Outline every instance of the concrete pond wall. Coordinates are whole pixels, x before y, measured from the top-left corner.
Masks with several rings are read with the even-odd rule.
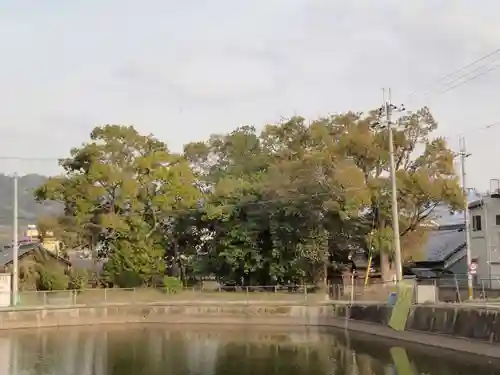
[[[343,327],[390,338],[429,344],[457,350],[465,344],[456,345],[451,342],[437,345],[436,337],[450,340],[465,339],[469,342],[487,345],[500,353],[500,346],[494,345],[500,343],[500,310],[490,310],[454,305],[416,305],[412,307],[406,326],[406,332],[395,332],[387,326],[392,309],[387,305],[365,304],[350,305],[329,302],[313,305],[298,305],[256,302],[251,304],[214,302],[212,303],[198,303],[142,304],[45,308],[38,308],[11,310],[0,310],[0,329],[33,328],[80,325],[142,323],[189,324],[222,324],[229,325],[242,324],[296,326],[322,326]],[[464,347],[463,351],[472,351]]]
[[[416,305],[411,308],[406,325],[406,331],[413,331],[429,333],[482,341],[492,343],[500,343],[500,308],[492,308],[488,309],[464,305],[451,305]],[[333,307],[337,310],[335,314],[338,318],[348,316],[352,320],[387,325],[391,314],[391,308],[386,305],[354,305],[350,307],[340,306]]]
[[[77,325],[129,323],[221,324],[298,325],[320,325],[320,317],[334,310],[331,306],[295,306],[288,304],[270,304],[260,303],[254,304],[217,302],[212,304],[207,303],[137,304],[130,304],[51,308],[37,308],[0,311],[0,329],[5,329]]]

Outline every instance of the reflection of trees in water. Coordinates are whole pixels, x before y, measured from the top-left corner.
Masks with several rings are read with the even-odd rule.
[[[107,375],[150,374],[150,375],[161,374],[190,374],[189,365],[189,350],[188,343],[182,332],[165,332],[161,329],[150,329],[146,328],[121,333],[115,332],[109,336],[107,358],[108,362]]]
[[[78,329],[61,329],[17,336],[21,348],[17,362],[27,374],[46,375],[128,375],[134,374],[165,375],[169,374],[182,375],[241,375],[259,373],[263,375],[286,374],[292,375],[317,374],[358,375],[353,372],[353,352],[332,335],[323,335],[313,332],[299,332],[291,334],[259,331],[250,329],[238,331],[200,331],[166,330],[149,326],[124,329],[92,330]],[[368,372],[359,372],[360,375],[373,375]],[[363,361],[363,357],[358,355],[358,363]]]
[[[230,335],[224,334],[203,332],[148,330],[141,333],[128,331],[126,338],[114,333],[110,334],[108,354],[108,375],[123,375],[145,373],[152,375],[159,374],[196,375],[231,375],[237,373],[241,375],[258,373],[269,375],[286,373],[291,375],[308,373],[331,374],[327,356],[322,355],[322,351],[305,343],[296,344],[300,337],[292,338],[288,335],[257,334],[250,331],[243,333],[236,331]],[[269,342],[273,337],[278,343]]]
[[[51,331],[45,330],[26,332],[14,332],[9,335],[14,348],[15,356],[11,361],[11,369],[12,375],[22,374],[51,375],[55,374],[82,375],[99,374],[92,369],[95,362],[95,335],[75,330],[64,330],[60,331],[56,329]]]
[[[344,335],[335,336],[335,342],[331,348],[331,354],[332,362],[334,362],[337,370],[336,374],[355,375],[384,375],[384,363],[376,357],[373,357],[361,352],[362,353],[357,352],[351,348],[351,344],[348,336],[344,332]]]
[[[386,375],[385,370],[394,366],[394,350],[390,353],[388,346],[379,340],[350,340],[346,335],[322,334],[314,330],[300,331],[292,334],[268,331],[263,332],[253,328],[231,330],[218,327],[209,332],[206,328],[188,332],[189,327],[169,329],[159,326],[135,326],[122,328],[114,326],[105,329],[97,327],[91,329],[75,328],[5,333],[2,337],[11,348],[11,357],[17,357],[11,362],[9,375],[156,375],[249,375],[253,374],[270,375],[302,375],[306,374],[329,375]],[[500,373],[481,364],[457,363],[457,359],[447,360],[413,350],[398,348],[400,367],[396,375],[468,375],[472,373],[479,375],[491,375]]]
[[[284,374],[291,375],[300,375],[312,373],[320,375],[329,373],[324,365],[324,359],[320,358],[317,350],[308,346],[294,346],[275,343],[252,343],[235,342],[225,344],[219,348],[214,372],[218,375],[232,375],[237,373],[241,375],[253,374],[278,375]]]

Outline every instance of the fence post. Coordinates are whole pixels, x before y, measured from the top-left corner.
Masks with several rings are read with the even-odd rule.
[[[307,305],[308,299],[307,285],[304,285],[304,300]]]
[[[133,303],[135,304],[137,301],[136,288],[133,288]]]
[[[107,288],[104,288],[104,302],[106,305],[107,301]]]
[[[245,288],[245,299],[247,306],[249,303],[249,288],[247,285]]]
[[[42,294],[43,300],[42,304],[43,302],[43,306],[47,306],[47,291],[43,291]]]
[[[459,302],[457,303],[461,303],[461,295],[459,283],[456,277],[455,278],[455,285],[457,298],[455,299]]]
[[[354,273],[352,271],[350,274],[351,292],[350,303],[352,306],[353,301],[357,301],[355,291]],[[364,295],[364,290],[363,292],[363,294],[362,299]],[[382,286],[385,287],[385,285]]]

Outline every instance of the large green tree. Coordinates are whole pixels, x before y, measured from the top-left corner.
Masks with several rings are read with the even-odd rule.
[[[326,282],[328,273],[345,266],[350,253],[369,250],[378,258],[385,278],[391,277],[393,256],[391,203],[387,128],[373,125],[378,121],[375,111],[366,115],[351,112],[307,122],[304,118],[294,117],[276,124],[266,125],[261,132],[250,126],[242,126],[227,134],[213,135],[208,140],[187,144],[182,155],[170,154],[165,144],[151,136],[140,135],[133,127],[107,126],[95,128],[88,142],[73,150],[69,158],[61,161],[65,174],[51,179],[36,191],[37,200],[57,200],[64,204],[65,214],[57,222],[73,241],[89,246],[108,259],[106,269],[111,281],[120,285],[150,284],[167,266],[186,279],[212,274],[224,281],[247,285],[265,285]],[[454,210],[462,207],[464,200],[453,166],[453,154],[443,139],[431,137],[438,126],[429,110],[425,108],[397,120],[394,131],[401,243],[405,259],[416,258],[425,244],[425,224],[439,204]]]
[[[78,230],[77,234],[83,246],[88,246],[107,259],[106,270],[110,281],[125,286],[151,283],[154,277],[163,274],[165,253],[169,249],[171,239],[167,237],[169,227],[179,213],[196,205],[199,190],[195,186],[194,176],[187,162],[180,156],[170,153],[165,144],[151,136],[141,135],[131,126],[108,125],[94,128],[90,136],[90,141],[72,150],[69,158],[60,161],[65,175],[53,178],[34,192],[38,201],[55,200],[64,204],[66,216],[72,217],[74,221],[73,230]]]
[[[186,145],[185,152],[201,182],[210,192],[207,197],[205,224],[212,229],[209,257],[220,276],[228,277],[236,282],[273,284],[324,280],[331,260],[331,249],[342,248],[340,238],[346,238],[346,230],[358,216],[363,205],[368,203],[369,196],[361,173],[353,162],[342,157],[338,152],[338,145],[328,145],[326,134],[316,127],[309,127],[303,118],[295,117],[282,123],[268,126],[259,134],[252,127],[242,127],[225,136],[212,136],[208,142]]]
[[[437,205],[446,205],[452,210],[463,208],[464,199],[453,164],[454,154],[443,138],[432,138],[432,134],[437,128],[437,123],[428,108],[423,108],[410,115],[400,117],[393,126],[394,140],[395,165],[397,180],[400,232],[403,253],[406,258],[410,258],[417,252],[422,250],[423,243],[413,239],[418,238],[425,238],[426,227],[422,226],[432,215]],[[376,111],[366,116],[358,113],[351,113],[327,119],[328,126],[337,134],[342,133],[340,140],[341,153],[352,160],[363,173],[365,182],[371,193],[371,201],[367,216],[372,222],[372,228],[368,236],[368,241],[379,254],[383,274],[386,279],[391,277],[393,252],[392,240],[393,236],[392,228],[388,134],[387,127],[377,126]]]
[[[346,259],[345,254],[361,249],[371,249],[380,262],[384,277],[390,279],[392,272],[392,222],[387,128],[373,126],[378,120],[374,112],[367,114],[350,112],[345,114],[321,118],[307,124],[303,118],[295,117],[281,123],[266,126],[260,134],[252,127],[242,127],[227,135],[212,136],[208,141],[186,145],[185,155],[197,173],[199,181],[209,192],[207,199],[210,214],[206,223],[215,233],[211,241],[211,264],[218,264],[220,273],[233,278],[264,282],[308,280],[317,281],[325,276],[327,267],[336,264],[335,259]],[[423,108],[412,115],[401,117],[394,126],[394,136],[402,249],[405,259],[417,258],[425,245],[426,231],[424,225],[438,205],[447,205],[452,211],[463,206],[463,197],[453,166],[453,153],[442,138],[431,138],[438,125],[427,108]],[[266,280],[259,275],[270,275]]]

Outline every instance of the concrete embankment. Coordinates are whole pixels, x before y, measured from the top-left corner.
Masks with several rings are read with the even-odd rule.
[[[386,305],[359,305],[347,306],[335,305],[334,319],[329,319],[329,325],[339,327],[345,326],[350,330],[397,340],[410,342],[438,348],[464,352],[496,358],[500,358],[500,309],[459,305],[421,305],[412,307],[404,331],[395,331],[387,326],[391,315],[391,308]]]
[[[500,309],[489,309],[482,307],[462,305],[416,305],[411,308],[406,325],[406,331],[410,332],[415,331],[449,336],[459,338],[482,341],[490,343],[500,343]],[[386,305],[354,305],[349,307],[336,305],[334,308],[336,318],[349,316],[351,321],[360,321],[379,324],[386,326],[389,320],[391,312],[391,308]]]
[[[328,302],[312,305],[295,305],[288,303],[265,303],[261,302],[243,303],[207,302],[202,303],[182,302],[173,302],[166,304],[145,304],[86,306],[73,306],[53,308],[36,308],[0,311],[0,329],[30,328],[81,325],[143,323],[188,324],[214,324],[237,325],[236,324],[314,326],[345,328],[374,335],[466,352],[500,358],[500,310],[488,310],[475,307],[428,305],[413,306],[409,315],[405,331],[401,332],[393,330],[387,326],[392,309],[386,305],[358,304],[352,306]]]

